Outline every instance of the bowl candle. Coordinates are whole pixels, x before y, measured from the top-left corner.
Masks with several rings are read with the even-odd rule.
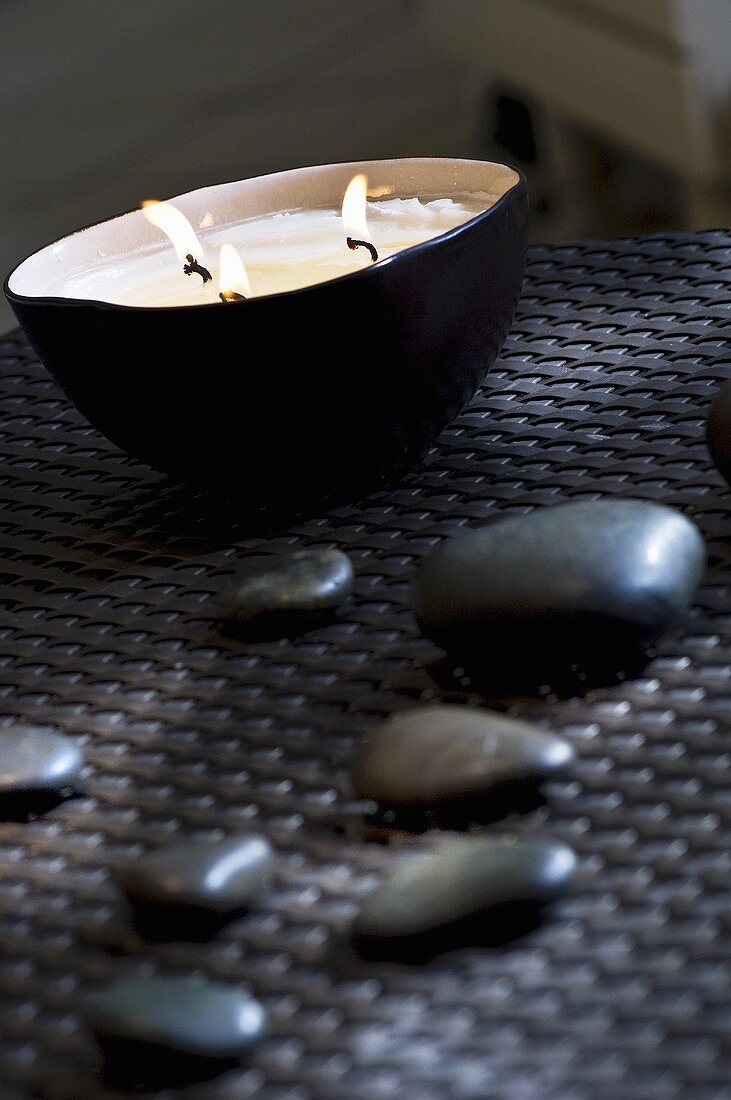
[[[104,300],[112,303],[146,307],[201,305],[216,302],[223,287],[217,258],[224,244],[236,250],[245,265],[250,288],[247,298],[293,290],[331,280],[368,266],[373,260],[370,251],[354,251],[348,241],[360,235],[346,233],[339,208],[285,210],[231,224],[207,226],[209,210],[193,227],[172,202],[144,204],[143,213],[148,219],[153,213],[159,232],[151,224],[148,244],[128,255],[92,263],[89,267],[60,277],[52,292],[64,297]],[[445,197],[382,198],[368,203],[369,237],[360,236],[359,244],[377,249],[380,260],[451,230],[489,208],[497,199],[496,194],[472,193]],[[200,279],[189,277],[192,256],[195,265],[213,277]]]
[[[246,270],[235,248],[230,243],[224,243],[220,249],[219,272],[219,298],[225,302],[241,300],[251,297],[251,289]]]
[[[370,235],[367,224],[367,176],[363,173],[358,173],[350,182],[344,195],[342,207],[342,219],[346,234],[346,244],[350,250],[355,251],[359,248],[364,248],[369,252],[372,262],[378,262],[378,251],[370,240]]]
[[[309,167],[200,189],[168,200],[189,227],[176,241],[138,209],[68,235],[29,256],[7,278],[4,291],[36,352],[74,403],[101,432],[132,455],[165,472],[237,495],[245,503],[287,512],[356,497],[418,461],[440,430],[465,406],[496,357],[511,324],[524,272],[527,240],[527,192],[521,174],[502,164],[443,158],[412,158]],[[367,197],[354,224],[341,214],[347,186],[357,176],[367,177]]]

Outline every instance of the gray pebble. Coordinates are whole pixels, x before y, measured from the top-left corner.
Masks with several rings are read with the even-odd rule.
[[[415,610],[423,632],[448,650],[500,665],[550,667],[559,662],[583,664],[600,655],[642,650],[654,646],[668,627],[688,610],[705,568],[705,546],[697,527],[679,512],[662,505],[633,500],[601,500],[542,508],[524,516],[512,517],[456,538],[437,549],[425,562],[414,585]]]
[[[449,841],[435,850],[414,857],[395,869],[363,902],[354,925],[355,937],[382,939],[420,936],[506,905],[543,905],[562,894],[571,882],[576,868],[576,857],[572,850],[559,841],[538,837],[499,837],[465,836]]]
[[[244,1054],[265,1030],[265,1013],[260,1003],[234,987],[187,976],[154,977],[121,979],[86,997],[85,1015],[90,1026],[101,1040],[141,1043],[162,1052],[183,1054],[210,1059],[235,1059]]]
[[[310,548],[249,563],[244,563],[233,583],[221,594],[220,601],[223,619],[229,626],[244,627],[263,621],[304,618],[335,611],[353,591],[353,569],[349,558],[337,549]]]
[[[84,765],[84,758],[81,750],[73,740],[66,736],[40,727],[19,723],[0,730],[0,798],[19,796],[58,793],[78,789],[81,771]]]
[[[225,914],[246,907],[267,885],[274,867],[275,857],[269,842],[262,835],[246,834],[211,842],[184,842],[150,852],[121,869],[120,880],[127,896],[133,904],[175,906],[205,910],[217,914]]]
[[[372,731],[356,757],[352,777],[356,791],[363,797],[397,806],[435,803],[442,800],[477,797],[498,784],[522,780],[539,780],[570,762],[574,754],[571,745],[559,736],[544,732],[526,723],[492,711],[464,706],[432,706],[415,708],[392,716]]]
[[[719,387],[711,407],[707,424],[707,441],[714,463],[727,482],[731,485],[731,378]]]

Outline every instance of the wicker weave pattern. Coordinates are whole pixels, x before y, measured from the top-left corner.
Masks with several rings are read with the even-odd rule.
[[[685,1097],[713,1100],[731,1096],[731,932],[728,915],[731,868],[731,610],[728,496],[703,444],[703,420],[714,386],[727,370],[731,280],[731,237],[712,233],[533,249],[519,316],[501,358],[479,395],[418,470],[389,490],[262,540],[204,500],[129,461],[81,420],[16,333],[0,341],[0,528],[0,716],[45,722],[82,736],[91,767],[87,795],[30,824],[0,824],[0,1042],[2,1097],[92,1098],[111,1094],[98,1080],[98,1057],[75,1012],[80,990],[125,970],[193,969],[250,987],[271,1013],[271,1035],[249,1066],[185,1094],[204,1100],[353,1100],[466,1100]],[[409,580],[433,544],[500,513],[604,495],[657,499],[691,514],[708,539],[711,567],[692,619],[639,679],[576,698],[510,701],[513,711],[561,730],[576,743],[580,759],[567,778],[548,787],[548,806],[492,827],[551,831],[575,846],[583,859],[580,886],[537,933],[503,951],[468,947],[418,968],[360,960],[345,936],[358,898],[402,852],[435,842],[430,835],[400,838],[389,849],[364,833],[346,775],[353,747],[373,719],[443,693],[429,672],[437,651],[419,635],[408,607]],[[205,944],[146,945],[129,931],[108,869],[167,839],[250,827],[262,828],[283,853],[276,889],[259,910]],[[215,596],[245,552],[318,543],[337,545],[353,556],[357,596],[341,621],[290,640],[240,644],[217,633]],[[469,701],[469,686],[456,683],[448,698]]]

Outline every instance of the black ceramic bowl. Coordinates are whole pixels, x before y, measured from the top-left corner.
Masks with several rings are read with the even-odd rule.
[[[482,191],[501,195],[492,207],[463,225],[373,265],[320,285],[234,303],[166,308],[135,307],[50,295],[60,267],[68,275],[106,257],[122,256],[150,241],[151,227],[138,210],[79,231],[30,256],[7,277],[5,292],[35,351],[77,407],[102,432],[125,451],[165,472],[231,492],[252,503],[292,509],[329,499],[350,499],[417,461],[442,428],[462,410],[497,355],[512,322],[524,272],[527,237],[527,197],[524,179],[509,167],[485,162],[428,158],[366,162],[312,167],[196,190],[173,200],[195,226],[212,213],[214,224],[296,207],[339,207],[345,187],[356,171],[366,171],[371,188],[388,187],[396,196],[435,195]]]

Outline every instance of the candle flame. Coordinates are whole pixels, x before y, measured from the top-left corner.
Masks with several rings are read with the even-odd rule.
[[[236,249],[230,243],[223,243],[220,250],[219,275],[220,290],[221,294],[232,293],[239,293],[248,299],[251,295],[250,285],[245,267]]]
[[[185,216],[172,204],[155,200],[146,200],[141,204],[143,212],[148,221],[160,229],[168,236],[174,247],[181,263],[185,262],[188,255],[192,255],[200,264],[204,262],[204,250],[192,226]]]
[[[366,208],[368,181],[366,174],[360,173],[353,177],[345,192],[342,205],[342,219],[346,237],[366,241],[370,240],[366,216]]]

